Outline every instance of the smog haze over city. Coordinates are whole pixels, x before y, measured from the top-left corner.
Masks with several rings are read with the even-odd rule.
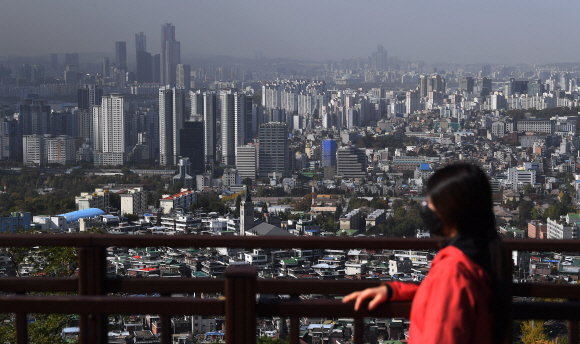
[[[251,58],[256,50],[262,50],[266,58],[286,58],[320,61],[334,59],[366,57],[377,44],[382,44],[391,56],[404,60],[453,63],[524,63],[537,64],[578,61],[579,49],[569,34],[577,31],[577,15],[580,11],[580,2],[522,1],[355,1],[235,1],[111,1],[28,1],[2,0],[0,15],[0,27],[2,31],[0,59],[9,55],[26,56],[42,55],[65,51],[110,53],[115,41],[129,41],[129,60],[132,53],[132,34],[142,31],[148,36],[149,50],[154,52],[160,49],[160,25],[170,22],[178,28],[176,39],[181,40],[182,58],[187,61],[188,57],[222,55]]]
[[[514,314],[535,319],[552,314],[558,319],[532,320],[513,327],[513,340],[538,332],[538,342],[562,343],[569,325],[568,343],[578,342],[578,301],[580,210],[580,51],[578,40],[580,1],[461,0],[154,0],[0,0],[0,232],[20,235],[0,235],[0,311],[0,343],[24,342],[39,343],[90,342],[95,333],[112,343],[206,343],[253,343],[257,333],[261,343],[404,343],[467,343],[499,332],[489,314],[512,316],[492,303],[514,300]],[[378,296],[373,300],[415,301],[411,304],[359,313],[338,299],[365,286]],[[421,324],[466,338],[421,337]],[[534,296],[565,301],[528,307]],[[41,316],[35,308],[76,313]],[[448,236],[442,252],[437,232]],[[505,261],[499,238],[516,239],[506,241]],[[30,296],[35,298],[21,308],[19,302]],[[3,277],[28,277],[23,283]],[[115,279],[139,278],[126,284]],[[524,284],[546,283],[537,289]],[[147,303],[159,308],[140,308]]]

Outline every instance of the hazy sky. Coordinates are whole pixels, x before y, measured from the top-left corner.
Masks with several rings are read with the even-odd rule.
[[[454,0],[368,0],[313,0],[271,1],[245,0],[47,0],[0,0],[0,57],[11,55],[29,56],[52,53],[79,52],[107,52],[114,54],[114,41],[127,41],[129,63],[134,61],[134,33],[142,31],[146,34],[148,52],[160,53],[160,28],[163,23],[170,22],[176,26],[176,39],[181,41],[182,58],[186,55],[206,55],[222,54],[240,57],[253,57],[255,49],[263,50],[265,56],[320,60],[369,56],[378,44],[382,44],[391,56],[395,55],[404,60],[423,60],[431,62],[482,63],[539,63],[580,61],[578,38],[580,1]]]

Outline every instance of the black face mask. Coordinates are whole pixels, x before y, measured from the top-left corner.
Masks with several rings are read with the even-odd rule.
[[[423,223],[424,229],[435,235],[442,235],[443,224],[437,214],[430,209],[426,201],[422,201],[420,209],[420,213]]]

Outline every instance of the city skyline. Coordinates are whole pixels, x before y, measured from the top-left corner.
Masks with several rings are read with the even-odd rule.
[[[291,3],[272,3],[259,1],[233,2],[179,2],[172,6],[164,6],[156,2],[140,2],[138,9],[133,2],[114,3],[107,1],[95,3],[79,3],[66,0],[58,4],[10,0],[5,2],[0,17],[0,27],[11,34],[2,37],[3,56],[33,56],[72,51],[81,53],[98,52],[114,55],[114,43],[120,41],[129,42],[127,61],[135,61],[134,33],[144,32],[152,43],[161,41],[159,27],[165,23],[171,23],[178,29],[182,58],[203,57],[218,55],[252,58],[256,51],[262,51],[266,58],[285,58],[322,61],[332,59],[368,57],[378,44],[383,45],[389,56],[397,56],[401,60],[423,60],[429,62],[468,63],[527,63],[536,64],[578,61],[578,49],[566,39],[566,33],[574,30],[574,7],[580,8],[580,4],[567,3],[565,11],[557,4],[536,1],[503,3],[498,1],[449,3],[418,2],[410,6],[407,2],[397,1],[385,3],[363,2],[355,4],[338,1],[331,6],[322,2],[295,1]],[[558,25],[542,25],[546,19],[558,17]],[[152,54],[162,53],[157,44],[151,43],[149,49]]]

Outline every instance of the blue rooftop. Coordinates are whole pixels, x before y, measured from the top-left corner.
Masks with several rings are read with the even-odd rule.
[[[67,213],[58,215],[59,216],[65,216],[67,219],[67,223],[77,222],[80,218],[89,218],[106,214],[103,210],[96,208],[87,208],[89,209],[85,209]]]

